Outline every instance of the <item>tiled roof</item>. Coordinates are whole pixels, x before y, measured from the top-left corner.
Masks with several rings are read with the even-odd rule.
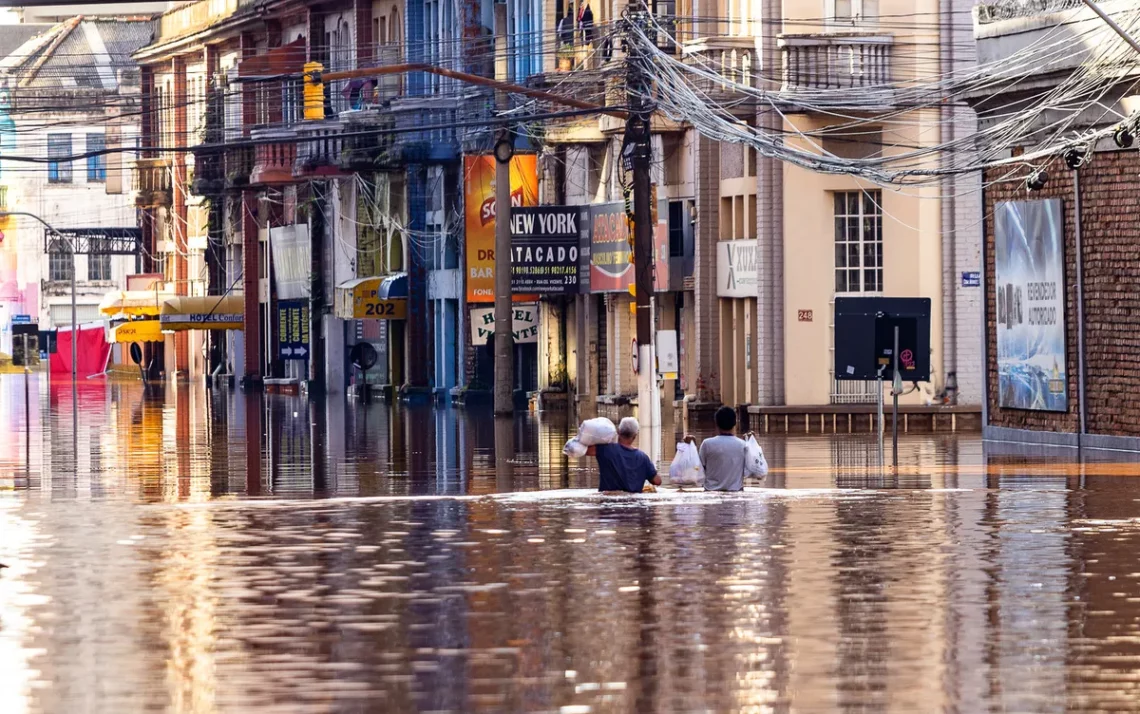
[[[95,18],[73,18],[50,28],[48,33],[34,36],[17,49],[4,53],[6,58],[0,65],[0,71],[8,75],[10,86],[34,89],[49,89],[54,87],[116,90],[122,70],[138,67],[130,55],[151,41],[156,23],[150,20]]]

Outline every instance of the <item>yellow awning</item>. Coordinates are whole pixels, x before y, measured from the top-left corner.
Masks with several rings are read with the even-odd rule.
[[[407,303],[406,294],[396,297],[389,297],[390,288],[402,274],[395,276],[358,278],[341,284],[336,287],[334,299],[334,315],[342,319],[389,319],[402,320],[407,318]]]
[[[160,314],[163,302],[175,297],[172,293],[164,291],[144,290],[130,290],[126,291],[113,291],[106,294],[100,304],[100,313],[110,316],[122,314],[130,316],[156,316]]]
[[[156,319],[149,320],[137,320],[124,323],[112,328],[112,340],[116,343],[160,342],[164,340],[160,321]]]
[[[168,299],[162,303],[160,318],[162,331],[175,331],[199,329],[212,330],[242,330],[244,319],[244,300],[242,296],[228,295],[224,296],[184,296]]]

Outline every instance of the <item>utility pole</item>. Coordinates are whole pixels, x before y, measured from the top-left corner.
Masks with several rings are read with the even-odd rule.
[[[633,241],[635,285],[638,395],[638,419],[642,436],[641,446],[655,461],[658,454],[657,433],[660,428],[660,396],[657,388],[652,303],[654,285],[653,266],[653,239],[655,227],[652,223],[653,207],[650,171],[651,159],[650,123],[652,108],[648,99],[650,84],[629,31],[626,42],[627,96],[630,109],[627,121],[622,152],[623,165],[633,173]],[[643,12],[635,2],[629,2],[627,20],[644,28],[646,24]]]
[[[512,269],[510,223],[511,210],[510,193],[510,163],[514,152],[509,131],[505,130],[500,133],[495,146],[495,270],[494,393],[494,415],[499,416],[514,414],[514,376],[513,353],[514,349],[511,280]]]

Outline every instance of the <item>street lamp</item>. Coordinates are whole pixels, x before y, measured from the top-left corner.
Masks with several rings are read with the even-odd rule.
[[[72,268],[70,272],[71,292],[71,327],[72,331],[71,342],[71,368],[73,386],[77,381],[77,337],[76,279],[75,248],[74,242],[71,246],[72,250]],[[0,211],[0,218],[12,216],[25,216],[40,222],[50,233],[55,235],[58,240],[63,241],[62,234],[41,217],[30,212],[22,211]]]

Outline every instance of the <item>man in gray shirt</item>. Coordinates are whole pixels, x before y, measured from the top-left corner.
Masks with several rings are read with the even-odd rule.
[[[734,432],[737,422],[736,413],[731,407],[721,406],[715,414],[715,422],[719,432],[718,436],[704,440],[699,447],[699,457],[705,472],[704,488],[708,491],[742,491],[745,468],[745,441],[736,436]],[[696,441],[691,437],[685,437],[689,442]]]

